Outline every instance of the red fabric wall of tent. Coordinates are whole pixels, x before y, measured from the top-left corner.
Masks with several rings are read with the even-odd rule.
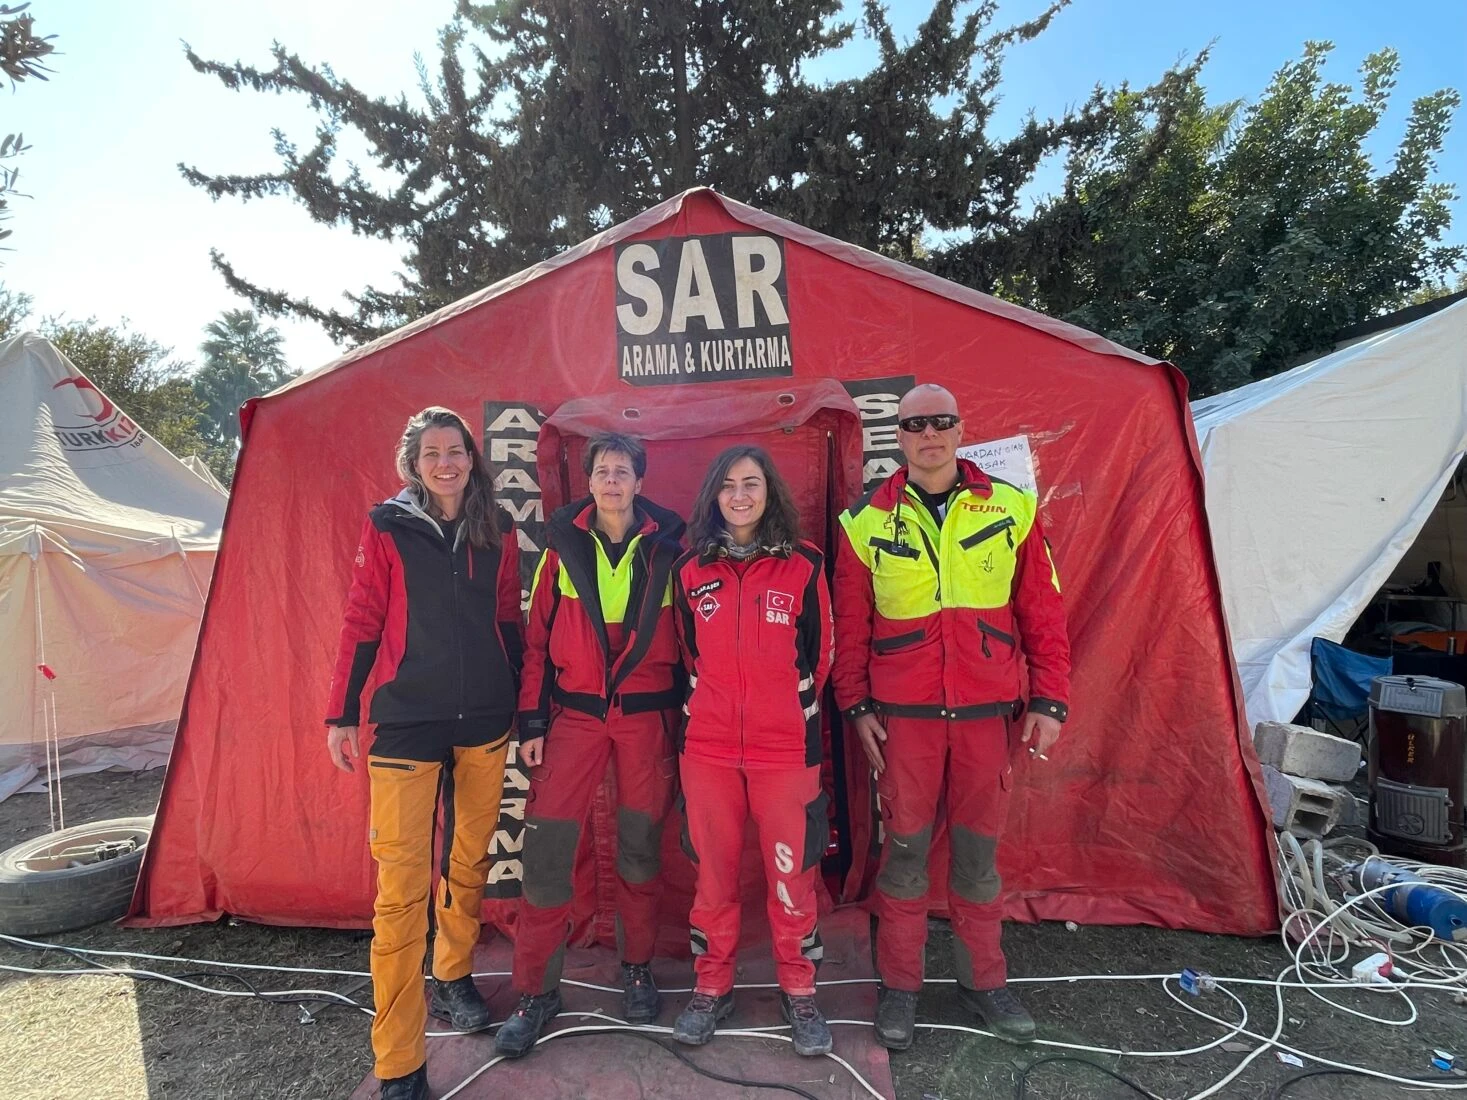
[[[430,403],[458,408],[484,436],[501,473],[502,500],[528,521],[576,488],[571,439],[596,418],[646,409],[670,434],[658,453],[667,505],[683,506],[702,469],[703,449],[676,450],[675,436],[741,435],[738,401],[749,401],[770,437],[805,438],[767,405],[787,391],[798,406],[822,379],[840,379],[855,403],[828,425],[827,472],[849,467],[851,409],[862,418],[867,479],[893,465],[892,400],[915,380],[942,382],[958,396],[970,442],[1027,436],[1069,616],[1074,658],[1072,721],[1048,764],[1023,764],[1001,863],[1009,916],[1256,934],[1277,927],[1269,829],[1227,636],[1203,507],[1201,472],[1181,374],[1093,335],[943,281],[700,189],[678,197],[561,255],[419,321],[253,403],[185,706],[131,920],[142,926],[209,920],[225,913],[269,924],[349,927],[369,924],[374,874],[366,846],[366,775],[344,776],[328,763],[321,718],[355,542],[364,510],[397,489],[390,455],[407,416]],[[841,893],[856,898],[870,885],[870,791],[857,763],[847,769],[850,869]],[[517,773],[511,773],[489,894],[508,899],[517,889]],[[580,927],[593,936],[610,927],[593,891]],[[606,856],[597,848],[581,869],[593,879]],[[489,901],[490,916],[503,921],[512,905]],[[556,454],[536,453],[552,437]]]

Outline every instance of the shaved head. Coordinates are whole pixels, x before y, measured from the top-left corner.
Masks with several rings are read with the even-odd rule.
[[[933,383],[925,383],[915,386],[902,397],[898,409],[898,419],[916,415],[942,413],[958,414],[959,410],[954,395],[943,386]]]

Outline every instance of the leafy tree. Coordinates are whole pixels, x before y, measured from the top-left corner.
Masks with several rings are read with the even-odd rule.
[[[0,340],[8,339],[25,329],[25,323],[31,314],[33,306],[33,297],[0,285]]]
[[[314,146],[303,151],[276,132],[279,171],[256,175],[215,175],[181,164],[185,177],[215,198],[290,197],[318,221],[407,246],[400,287],[348,293],[349,311],[325,307],[251,282],[216,251],[214,261],[230,286],[266,315],[313,318],[340,342],[367,339],[545,257],[696,183],[903,259],[913,259],[927,229],[995,236],[1021,220],[1020,194],[1044,156],[1107,132],[1112,114],[1110,98],[1098,92],[1078,110],[1057,119],[1031,119],[1011,138],[988,135],[1007,47],[1042,33],[1065,0],[1018,27],[992,30],[996,3],[937,0],[909,43],[898,43],[878,0],[865,0],[858,28],[878,45],[878,64],[861,77],[817,85],[803,75],[803,66],[852,38],[858,26],[838,20],[840,0],[711,0],[691,5],[678,0],[505,0],[487,5],[458,0],[456,19],[442,31],[436,72],[419,63],[421,102],[371,96],[323,65],[312,67],[278,44],[269,69],[186,56],[195,68],[234,89],[302,95],[321,116]],[[354,132],[371,149],[371,170],[336,163],[341,133]]]
[[[214,442],[236,449],[240,440],[238,410],[247,400],[280,386],[294,376],[284,358],[281,333],[273,326],[263,326],[258,315],[250,310],[230,310],[205,327],[206,338],[200,347],[204,362],[194,377],[193,388],[203,405],[202,428]]]
[[[1209,105],[1195,71],[1160,108],[1128,93],[1117,97],[1115,139],[1073,151],[1063,192],[1040,205],[1032,221],[1008,241],[1001,265],[985,267],[993,252],[965,245],[942,256],[939,270],[1099,332],[1131,347],[1176,362],[1187,374],[1199,396],[1273,374],[1322,346],[1341,328],[1398,306],[1425,285],[1440,285],[1463,255],[1462,247],[1442,245],[1454,189],[1432,177],[1459,95],[1450,89],[1416,99],[1391,165],[1376,172],[1364,147],[1385,114],[1400,63],[1393,50],[1372,54],[1362,65],[1360,90],[1323,80],[1329,43],[1308,43],[1301,58],[1282,66],[1258,102]]]
[[[0,4],[0,70],[11,81],[12,89],[21,81],[30,78],[46,81],[48,69],[40,60],[53,52],[52,36],[39,37],[35,34],[33,16],[24,13],[30,4],[23,3],[18,5]],[[29,149],[21,133],[12,133],[0,140],[0,221],[9,218],[7,195],[14,194],[20,168],[6,163]],[[12,230],[0,229],[0,240],[10,236]]]

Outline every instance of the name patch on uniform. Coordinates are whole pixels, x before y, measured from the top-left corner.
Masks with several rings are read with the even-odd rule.
[[[1006,512],[1006,508],[1001,505],[966,501],[962,503],[963,509],[968,511],[982,513],[1002,513]]]
[[[767,594],[765,621],[772,624],[785,625],[790,625],[791,621],[790,617],[794,609],[794,600],[791,595],[773,590],[769,590]]]
[[[722,579],[715,579],[703,583],[693,588],[689,594],[691,599],[695,599],[715,591],[722,587],[723,583]]]
[[[714,613],[719,609],[720,605],[716,598],[711,595],[705,595],[700,599],[696,605],[696,609],[699,615],[706,621],[710,620]]]

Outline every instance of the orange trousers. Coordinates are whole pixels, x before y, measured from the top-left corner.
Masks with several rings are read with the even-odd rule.
[[[408,1075],[425,1063],[425,1028],[428,1012],[422,971],[428,943],[429,896],[433,874],[433,836],[440,783],[449,783],[442,763],[369,756],[371,850],[378,872],[370,961],[376,1015],[371,1032],[377,1078],[386,1079]],[[449,866],[447,877],[439,882],[434,907],[436,923],[432,968],[433,977],[450,981],[471,973],[472,952],[480,933],[480,906],[489,863],[488,847],[498,820],[508,743],[508,734],[487,745],[452,749],[452,838],[445,838]]]

